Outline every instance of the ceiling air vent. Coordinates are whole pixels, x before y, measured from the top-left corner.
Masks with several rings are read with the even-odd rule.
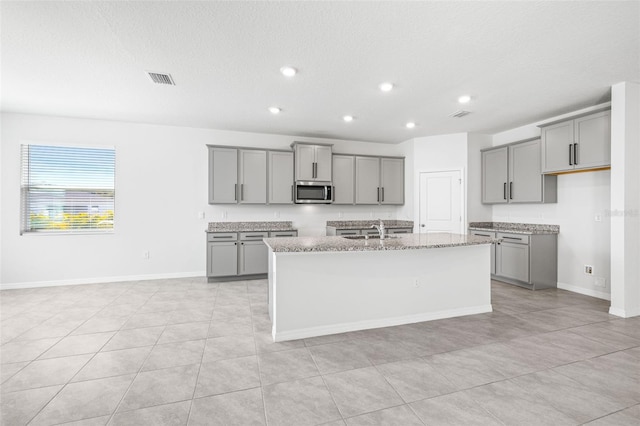
[[[470,111],[460,110],[457,111],[450,115],[450,117],[456,118],[460,118],[465,116],[471,113]]]
[[[169,85],[175,85],[175,84],[170,74],[157,73],[153,72],[147,72],[148,75],[154,83],[158,84]]]

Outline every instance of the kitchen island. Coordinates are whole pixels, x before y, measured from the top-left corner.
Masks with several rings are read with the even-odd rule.
[[[351,239],[337,236],[265,239],[269,252],[269,312],[272,323],[272,335],[275,342],[466,315],[491,312],[490,265],[490,245],[494,239],[469,235],[443,233],[394,235],[383,240],[376,238]]]

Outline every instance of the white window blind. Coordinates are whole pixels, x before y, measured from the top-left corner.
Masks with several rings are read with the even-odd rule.
[[[115,190],[115,148],[100,148],[72,147],[26,144],[21,146],[22,177],[21,182],[21,233],[42,232],[80,233],[85,232],[113,232]]]

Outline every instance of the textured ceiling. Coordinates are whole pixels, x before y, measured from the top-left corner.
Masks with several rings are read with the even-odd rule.
[[[134,2],[0,2],[2,111],[118,120],[197,127],[395,143],[414,137],[459,132],[493,133],[608,100],[611,85],[621,81],[640,81],[640,10],[638,1],[502,2]],[[171,73],[177,85],[173,87],[152,84],[144,71]],[[473,112],[462,119],[448,117],[459,108],[457,96],[470,93],[474,100],[463,108]],[[287,63],[300,69],[293,79],[283,78],[278,69]],[[377,86],[385,80],[397,85],[391,93],[381,93]],[[284,111],[275,117],[266,110],[274,104]],[[357,117],[351,124],[341,121],[345,113]],[[416,121],[417,127],[410,130],[403,126],[408,121]]]

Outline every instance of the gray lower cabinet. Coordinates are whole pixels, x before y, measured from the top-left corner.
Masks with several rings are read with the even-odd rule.
[[[492,275],[496,275],[496,244],[492,244],[490,249],[491,255],[491,261],[490,259],[491,265],[490,269]],[[481,231],[473,230],[469,232],[473,235],[485,237],[496,238],[496,232],[486,231]]]
[[[527,242],[512,242],[504,240],[496,245],[496,275],[503,277],[528,283],[530,275],[529,264],[530,257],[528,239]]]
[[[237,233],[234,232],[230,233],[207,233],[207,277],[215,277],[237,275],[238,255],[238,240]]]
[[[268,248],[262,239],[270,237],[297,237],[297,231],[250,231],[248,232],[207,233],[207,277],[211,279],[225,278],[230,280],[241,279],[248,276],[265,276],[268,272]]]
[[[501,281],[532,289],[553,288],[557,287],[557,234],[518,234],[502,232],[496,232],[496,238],[502,240],[496,244],[495,253],[495,279]]]

